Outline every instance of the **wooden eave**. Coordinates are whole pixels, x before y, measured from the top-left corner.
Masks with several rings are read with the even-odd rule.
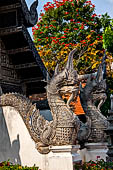
[[[28,46],[24,47],[15,49],[7,50],[7,54],[10,55],[12,54],[13,55],[17,53],[25,52],[30,51],[32,51],[28,48],[30,47]]]
[[[36,61],[36,64],[33,63],[27,63],[24,64],[19,66],[15,66],[16,69],[21,69],[23,67],[27,67],[27,64],[28,64],[28,67],[36,67],[36,65],[37,63],[37,67],[38,65],[42,73],[44,78],[46,78],[47,72],[47,71],[38,53],[30,36],[28,31],[24,25],[20,27],[15,27],[4,29],[0,29],[0,36],[6,46],[6,50],[8,55],[15,55],[19,53],[27,53],[25,52],[31,53],[31,54],[35,60]],[[20,42],[21,39],[21,44]]]

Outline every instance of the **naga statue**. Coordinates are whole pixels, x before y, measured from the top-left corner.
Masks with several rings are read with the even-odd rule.
[[[90,75],[89,77],[84,88],[83,89],[81,84],[80,87],[80,100],[84,111],[87,117],[88,116],[91,120],[91,131],[90,135],[88,139],[88,142],[105,142],[106,140],[106,135],[104,131],[108,126],[108,122],[106,117],[101,113],[100,108],[105,101],[107,97],[105,92],[106,90],[106,79],[103,78],[103,66],[102,62],[99,66],[96,76],[92,75],[94,76]]]
[[[76,95],[79,88],[79,81],[77,72],[74,70],[73,65],[73,55],[75,51],[74,49],[69,55],[67,63],[63,71],[59,72],[58,70],[58,66],[56,67],[55,72],[53,76],[49,81],[48,79],[47,88],[47,96],[53,120],[52,121],[44,120],[46,119],[42,116],[41,116],[39,111],[36,107],[36,104],[32,104],[31,101],[24,96],[16,93],[1,94],[0,97],[0,107],[5,106],[10,106],[15,108],[20,114],[30,134],[30,135],[35,142],[37,148],[40,153],[44,153],[44,154],[49,152],[49,146],[54,145],[72,145],[76,144],[78,138],[84,139],[89,136],[90,130],[90,120],[89,123],[83,124],[79,119],[70,109],[67,105],[62,98],[60,93],[63,91],[65,86],[67,90],[75,91]]]
[[[5,106],[10,106],[15,108],[20,114],[28,130],[31,137],[34,141],[37,149],[40,153],[45,154],[49,153],[49,147],[53,145],[53,146],[58,145],[56,146],[63,145],[73,145],[77,144],[77,141],[85,141],[93,138],[93,142],[95,139],[96,141],[103,137],[103,129],[100,129],[106,127],[108,123],[105,117],[101,113],[99,108],[102,103],[106,97],[105,93],[106,85],[105,81],[102,76],[102,69],[100,65],[97,75],[93,73],[93,77],[90,75],[78,75],[76,70],[74,70],[73,65],[73,56],[76,50],[76,48],[70,52],[67,63],[64,69],[60,73],[57,64],[54,74],[52,78],[47,80],[47,97],[51,112],[53,121],[46,120],[40,113],[38,109],[36,108],[36,104],[32,104],[32,102],[24,96],[19,94],[15,93],[2,94],[0,89],[0,107]],[[80,80],[89,78],[86,85],[84,89],[81,88],[80,96],[82,105],[87,117],[87,121],[84,125],[79,119],[78,116],[73,113],[69,106],[70,102],[73,100],[74,96],[77,97],[79,89]],[[62,98],[62,93],[69,92],[72,94],[66,104]],[[97,100],[101,101],[100,102],[97,108],[94,104]]]

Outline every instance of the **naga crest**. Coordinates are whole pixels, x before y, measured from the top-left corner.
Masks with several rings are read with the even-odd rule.
[[[100,108],[107,98],[106,91],[106,87],[107,89],[106,84],[106,79],[103,78],[104,72],[103,74],[102,65],[99,66],[99,67],[95,81],[96,84],[95,85],[93,89],[92,94],[93,96],[92,97],[94,102],[98,102],[97,101],[99,102],[98,106],[98,110],[100,110]]]
[[[54,74],[51,80],[48,81],[47,90],[49,93],[54,94],[58,93],[67,89],[64,87],[70,87],[68,86],[72,87],[76,84],[78,87],[78,75],[76,70],[74,70],[73,65],[73,56],[76,50],[77,49],[75,49],[71,51],[69,55],[67,63],[64,69],[62,70],[64,71],[59,72],[58,65],[56,66]]]
[[[92,75],[94,76],[91,75],[88,79],[85,88],[84,86],[84,90],[80,85],[81,96],[80,94],[81,98],[82,101],[82,97],[83,98],[90,102],[94,103],[100,100],[101,100],[103,101],[99,101],[102,103],[104,103],[107,97],[106,94],[106,79],[103,78],[103,75],[102,64],[100,64],[97,72],[96,76]],[[98,108],[99,110],[101,106],[101,104],[99,103]]]

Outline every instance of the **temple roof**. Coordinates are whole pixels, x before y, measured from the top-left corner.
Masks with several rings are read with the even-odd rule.
[[[45,92],[44,85],[45,87],[46,83],[42,81],[46,78],[47,71],[35,47],[33,42],[27,29],[27,27],[33,26],[37,21],[37,12],[36,8],[38,4],[37,0],[33,1],[33,3],[30,8],[30,10],[29,11],[25,1],[26,0],[0,0],[0,61],[1,59],[0,68],[0,84],[3,89],[3,92],[21,92],[28,95]]]

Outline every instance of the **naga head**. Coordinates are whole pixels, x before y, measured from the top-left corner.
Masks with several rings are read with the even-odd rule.
[[[94,77],[94,75],[89,77],[89,79],[88,79],[85,87],[83,89],[80,85],[80,91],[81,101],[83,97],[85,99],[83,100],[89,101],[93,103],[97,102],[98,101],[100,102],[98,106],[98,109],[100,109],[101,105],[105,102],[106,98],[106,79],[103,78],[104,73],[103,72],[103,68],[102,64],[100,64],[96,75]]]
[[[47,84],[48,84],[47,87],[48,92],[53,93],[51,94],[55,94],[65,90],[66,91],[68,91],[68,87],[73,87],[74,84],[78,84],[78,76],[77,71],[74,70],[73,65],[73,54],[75,53],[76,49],[75,49],[71,51],[68,57],[68,60],[66,65],[64,69],[60,72],[59,73],[58,65],[56,66],[54,74],[52,78],[51,77],[51,81],[50,79]]]

